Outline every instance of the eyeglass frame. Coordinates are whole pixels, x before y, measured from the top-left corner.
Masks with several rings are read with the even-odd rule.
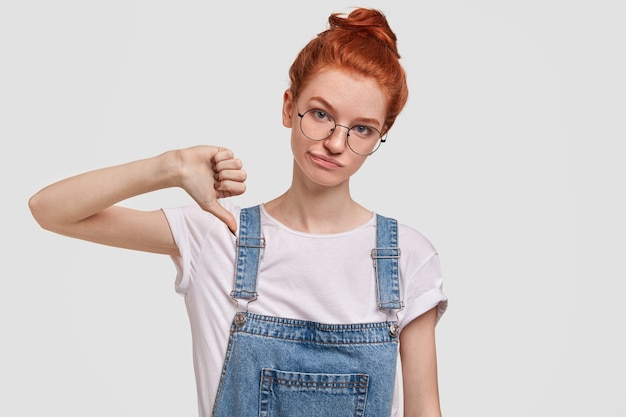
[[[302,113],[300,113],[298,105],[296,100],[294,98],[294,102],[296,107],[297,114],[300,119],[300,129],[303,135],[309,140],[318,142],[323,141],[331,137],[335,131],[337,126],[342,127],[347,129],[346,136],[346,143],[349,149],[356,154],[362,156],[367,156],[371,155],[379,149],[381,144],[386,142],[388,131],[383,134],[376,128],[372,126],[366,125],[357,125],[350,127],[344,125],[338,124],[334,116],[329,113],[325,111],[324,112],[331,118],[335,125],[335,127],[331,129],[329,134],[325,138],[319,139],[314,139],[308,136],[304,131],[302,127],[302,122],[305,115],[309,112],[321,109],[312,108]],[[350,132],[353,128],[358,126],[365,126],[372,129],[377,132],[379,136],[376,147],[370,152],[366,154],[362,154],[355,151],[350,144],[349,138]]]

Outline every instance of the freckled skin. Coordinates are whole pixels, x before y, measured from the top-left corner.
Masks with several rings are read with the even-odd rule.
[[[350,177],[359,170],[367,157],[352,152],[346,144],[346,129],[339,126],[330,137],[321,141],[310,141],[299,128],[300,119],[290,93],[286,92],[283,108],[283,124],[292,129],[291,146],[294,158],[294,174],[311,187],[328,187],[347,186]],[[297,98],[298,109],[301,113],[319,105],[315,97],[320,97],[333,107],[329,109],[322,108],[332,114],[339,125],[352,126],[361,118],[365,117],[378,120],[379,124],[375,127],[382,131],[386,113],[386,101],[382,91],[375,81],[369,78],[358,77],[340,70],[334,69],[321,72],[312,78],[299,94]]]

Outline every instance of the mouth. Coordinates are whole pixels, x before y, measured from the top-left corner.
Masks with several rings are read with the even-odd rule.
[[[335,169],[340,168],[343,166],[342,165],[338,163],[338,162],[331,158],[325,157],[326,156],[310,153],[309,154],[309,155],[312,161],[319,166],[329,169]]]

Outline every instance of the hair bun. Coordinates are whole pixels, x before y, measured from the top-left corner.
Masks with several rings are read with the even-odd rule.
[[[397,48],[397,38],[395,34],[391,29],[385,16],[381,11],[375,9],[357,8],[348,15],[336,13],[332,14],[329,18],[329,24],[331,29],[335,28],[357,33],[362,36],[368,38],[374,38],[383,44],[399,58],[400,58]]]

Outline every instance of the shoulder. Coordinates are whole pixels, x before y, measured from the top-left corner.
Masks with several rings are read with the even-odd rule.
[[[405,223],[403,223],[395,219],[378,214],[380,216],[387,219],[392,219],[396,221],[398,233],[398,245],[403,252],[412,253],[419,253],[432,256],[437,253],[436,249],[429,239],[422,233],[415,228]]]
[[[429,239],[422,233],[411,226],[405,224],[399,223],[398,226],[399,245],[406,248],[408,250],[415,250],[436,253],[436,249]]]
[[[401,258],[408,262],[414,268],[418,268],[425,264],[438,255],[436,248],[426,236],[415,228],[390,217],[376,213],[386,219],[392,219],[396,221],[398,233],[398,243],[401,253]]]
[[[435,247],[429,239],[419,231],[412,227],[404,224],[399,224],[398,229],[398,242],[401,252],[401,257],[406,262],[405,265],[410,265],[412,269],[419,270],[427,264],[433,262],[438,263],[438,253]]]
[[[408,268],[413,271],[419,270],[423,266],[438,256],[436,248],[426,236],[412,226],[400,222],[396,220],[398,231],[398,246],[400,249],[400,257],[403,266]],[[392,219],[387,216],[386,219]]]

